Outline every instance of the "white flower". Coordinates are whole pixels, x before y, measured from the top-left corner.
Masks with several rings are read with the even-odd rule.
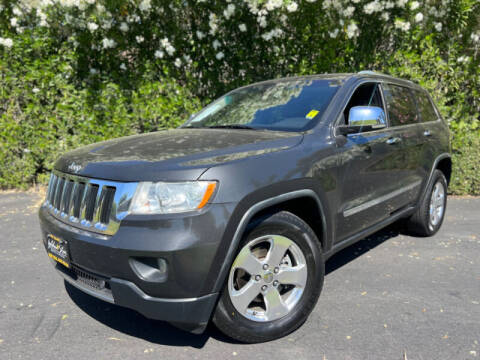
[[[218,20],[215,14],[214,13],[210,13],[209,16],[209,26],[210,30],[209,32],[211,35],[215,35],[218,29]]]
[[[120,69],[125,71],[126,69],[127,71],[127,68],[125,64],[123,62],[120,66]]]
[[[388,21],[390,17],[390,14],[387,12],[383,12],[381,16],[381,17],[384,21]]]
[[[161,50],[156,50],[154,54],[155,58],[160,58],[160,59],[164,57],[164,52]]]
[[[90,74],[94,75],[98,73],[97,69],[93,68],[90,68],[89,73],[90,71]]]
[[[258,22],[260,27],[265,28],[267,25],[266,17],[264,16],[260,16],[257,18],[257,22]]]
[[[113,48],[116,46],[116,42],[113,39],[105,38],[102,40],[102,44],[104,49]]]
[[[298,4],[294,1],[289,4],[288,4],[286,8],[287,8],[287,11],[291,13],[297,11],[298,7]]]
[[[122,22],[120,25],[119,29],[123,32],[127,32],[129,29],[129,27],[127,23],[126,22]]]
[[[347,27],[346,33],[348,38],[352,38],[356,36],[358,36],[359,31],[358,26],[354,23],[350,23]]]
[[[178,69],[182,64],[182,62],[180,58],[176,58],[174,62],[174,64]]]
[[[40,92],[40,89],[36,87],[32,89],[32,92],[36,94],[36,93]]]
[[[201,40],[205,37],[205,34],[202,32],[197,30],[196,33],[197,38]]]
[[[102,26],[105,30],[109,30],[112,26],[113,20],[109,19],[111,20],[104,20],[102,24]]]
[[[406,32],[406,31],[410,30],[411,24],[400,19],[396,19],[394,24],[396,28]]]
[[[384,4],[384,8],[387,9],[392,9],[395,5],[396,4],[392,1],[388,1]]]
[[[226,19],[228,20],[233,14],[235,10],[235,5],[233,4],[229,4],[226,9],[225,9],[223,13]]]
[[[457,61],[459,63],[466,63],[470,61],[470,57],[466,56],[462,56],[458,58]]]
[[[397,6],[401,8],[405,6],[408,1],[409,0],[397,0]]]
[[[90,21],[87,25],[88,30],[92,32],[98,29],[99,26],[95,23],[91,22]]]
[[[142,0],[140,4],[139,3],[139,8],[141,11],[145,12],[151,9],[151,0]]]
[[[329,32],[329,36],[332,38],[336,38],[338,36],[339,30],[337,27],[336,29],[335,29],[331,32]]]
[[[436,22],[434,25],[436,30],[439,32],[441,32],[443,27],[443,24],[440,22]]]
[[[383,8],[382,4],[379,3],[378,0],[376,0],[374,1],[369,3],[364,6],[364,9],[363,9],[366,14],[372,14],[372,13],[381,11]]]
[[[216,39],[215,39],[212,44],[212,45],[215,51],[216,50],[221,46],[221,43]]]
[[[243,23],[238,26],[240,31],[242,32],[246,32],[247,30],[246,24]]]
[[[19,8],[15,6],[12,10],[13,14],[17,16],[22,16],[22,12]]]
[[[171,56],[175,53],[176,50],[175,49],[170,43],[169,45],[165,47],[166,52]]]
[[[0,36],[0,45],[1,45],[7,48],[11,48],[13,45],[13,40],[9,38],[1,38]]]
[[[220,53],[219,51],[216,55],[216,59],[218,60],[222,60],[220,59],[224,58],[224,53],[220,51]]]
[[[420,5],[418,1],[413,1],[410,5],[411,10],[415,10],[419,8]]]
[[[476,32],[478,33],[473,33],[471,34],[471,38],[474,43],[476,43],[480,42],[480,32]]]
[[[424,17],[422,13],[420,12],[418,13],[417,13],[415,17],[415,21],[418,23],[422,21]]]
[[[349,17],[352,16],[355,10],[355,7],[351,6],[347,7],[343,12],[343,14],[345,17]]]
[[[10,19],[10,23],[12,27],[16,27],[18,23],[18,19],[14,17]]]
[[[282,0],[268,0],[265,6],[266,10],[271,11],[282,6]]]
[[[139,35],[135,37],[137,43],[139,44],[144,42],[144,37],[140,35]]]

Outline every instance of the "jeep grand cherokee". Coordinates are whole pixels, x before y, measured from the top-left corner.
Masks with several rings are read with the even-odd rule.
[[[180,128],[111,140],[87,146],[60,156],[52,172],[46,199],[39,212],[45,247],[59,273],[75,287],[102,300],[136,310],[148,318],[164,320],[195,333],[201,333],[211,319],[221,331],[242,342],[261,342],[284,336],[300,326],[315,306],[323,285],[325,261],[334,253],[400,219],[410,231],[421,236],[432,236],[440,227],[444,217],[451,164],[448,127],[427,92],[412,82],[369,72],[356,74],[338,74],[281,79],[258,83],[231,91],[194,115]]]

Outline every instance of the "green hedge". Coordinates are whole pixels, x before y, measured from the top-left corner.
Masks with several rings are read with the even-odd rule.
[[[85,83],[75,86],[71,79],[75,75],[72,66],[72,55],[66,48],[50,53],[49,40],[26,33],[15,38],[15,44],[8,53],[0,53],[0,169],[0,188],[26,188],[35,183],[45,183],[47,175],[58,155],[79,146],[111,138],[168,128],[177,126],[192,113],[199,109],[200,103],[186,88],[180,86],[170,79],[160,78],[139,79],[137,89],[125,89],[114,83],[98,78],[91,83]],[[145,74],[154,74],[153,70]]]

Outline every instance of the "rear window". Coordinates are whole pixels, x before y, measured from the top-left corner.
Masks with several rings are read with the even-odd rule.
[[[424,122],[434,121],[438,119],[438,117],[434,108],[432,102],[426,92],[418,90],[415,90],[415,93],[418,105],[420,115],[420,119],[423,123]]]
[[[411,90],[405,87],[389,84],[384,84],[384,95],[386,103],[387,111],[388,112],[391,126],[398,126],[410,124],[418,122],[418,117],[415,100],[414,99]]]

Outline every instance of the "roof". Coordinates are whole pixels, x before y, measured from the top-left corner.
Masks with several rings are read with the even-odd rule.
[[[398,84],[416,88],[420,88],[419,85],[409,80],[398,78],[392,76],[369,70],[365,70],[357,73],[331,73],[297,76],[287,77],[272,79],[267,80],[254,83],[244,86],[245,87],[255,85],[282,82],[313,79],[340,80],[346,81],[345,80],[356,78],[365,78],[381,80],[390,81],[394,82]]]

